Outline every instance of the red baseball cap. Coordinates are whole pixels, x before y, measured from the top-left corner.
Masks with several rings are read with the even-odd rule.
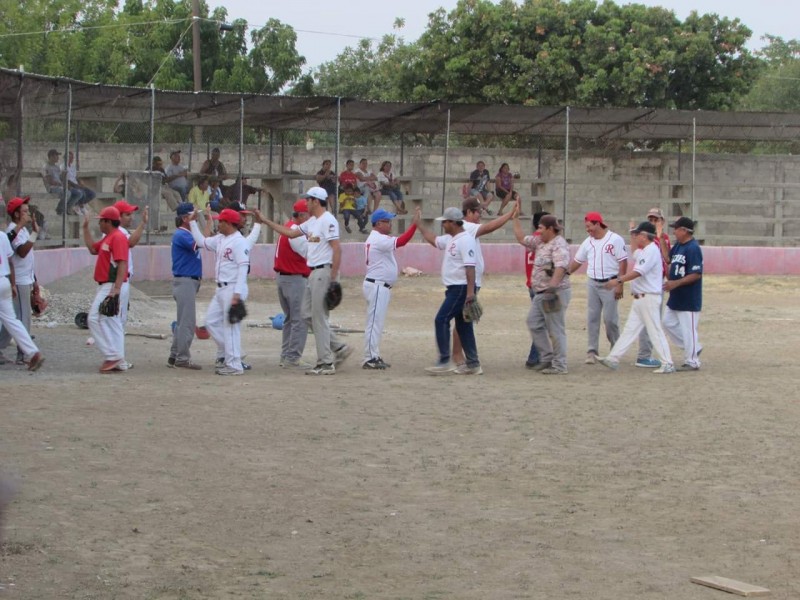
[[[606,228],[608,226],[604,222],[601,213],[597,212],[588,212],[585,216],[585,221],[590,221],[599,223],[602,227]]]
[[[109,206],[101,210],[99,214],[95,218],[99,219],[103,219],[115,221],[120,221],[120,213],[118,209],[113,206]]]
[[[294,203],[293,208],[293,212],[298,213],[308,213],[308,204],[306,199],[299,199]]]
[[[121,213],[130,213],[138,211],[139,207],[134,205],[129,204],[125,199],[118,200],[113,206]]]
[[[240,213],[232,209],[226,208],[221,211],[218,215],[212,217],[213,220],[225,221],[233,225],[239,225],[241,221]]]
[[[30,197],[29,196],[25,197],[15,197],[10,200],[7,205],[7,213],[10,217],[21,205],[26,204],[30,201]]]

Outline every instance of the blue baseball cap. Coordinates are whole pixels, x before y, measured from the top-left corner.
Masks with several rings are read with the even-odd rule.
[[[383,220],[390,220],[396,217],[396,215],[387,211],[383,209],[378,209],[373,213],[371,217],[371,222],[374,226],[378,221]]]
[[[195,210],[194,204],[187,202],[183,202],[178,205],[176,209],[177,216],[182,216],[190,214]]]

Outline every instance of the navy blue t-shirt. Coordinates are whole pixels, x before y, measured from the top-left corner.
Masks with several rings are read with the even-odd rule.
[[[173,276],[178,277],[196,277],[198,278],[202,276],[202,262],[199,250],[195,243],[191,233],[185,229],[181,228],[177,228],[173,235],[171,247],[172,253],[172,266]]]
[[[668,280],[678,280],[692,274],[703,274],[703,257],[699,243],[693,238],[684,244],[678,243],[670,249],[670,265],[668,275]],[[670,291],[667,306],[672,310],[697,312],[701,311],[702,303],[702,277],[694,283],[678,287]]]

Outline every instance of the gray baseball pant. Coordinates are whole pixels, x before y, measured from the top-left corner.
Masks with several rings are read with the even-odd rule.
[[[615,289],[607,290],[605,284],[589,279],[587,283],[587,322],[588,344],[587,352],[599,354],[599,338],[601,319],[605,327],[606,336],[612,348],[620,336],[618,302],[615,298]]]
[[[331,332],[329,320],[329,312],[325,303],[325,298],[331,279],[331,266],[326,266],[312,271],[308,279],[308,284],[304,295],[302,315],[307,324],[314,334],[317,354],[317,364],[335,364],[334,352],[344,346],[343,342]]]
[[[30,334],[31,328],[31,317],[32,311],[30,297],[33,284],[17,284],[17,297],[12,300],[15,314],[17,318],[23,325],[26,331]],[[9,331],[6,327],[0,327],[0,351],[4,350],[9,344],[12,337]],[[17,352],[17,358],[24,358],[23,353],[18,347]]]
[[[196,305],[195,301],[201,282],[190,277],[174,277],[172,282],[173,296],[177,305],[177,322],[170,351],[170,357],[175,358],[175,363],[185,363],[191,361],[190,347],[194,338],[196,323]]]
[[[281,357],[292,362],[297,362],[302,357],[307,339],[308,327],[303,317],[303,303],[307,285],[307,279],[301,275],[292,275],[278,274],[277,279],[279,303],[285,316],[282,335]]]
[[[565,314],[571,299],[571,289],[562,289],[557,292],[561,305],[561,310],[554,312],[545,312],[542,307],[545,295],[538,293],[533,297],[527,321],[533,342],[539,353],[541,364],[549,364],[555,369],[567,371],[567,341],[565,323]]]

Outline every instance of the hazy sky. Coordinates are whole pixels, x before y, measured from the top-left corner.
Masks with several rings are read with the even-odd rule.
[[[261,27],[271,18],[276,18],[296,29],[298,38],[297,46],[299,53],[306,57],[308,69],[332,59],[346,47],[355,45],[359,36],[379,39],[385,34],[393,32],[393,24],[396,17],[405,18],[405,26],[400,33],[408,42],[416,40],[426,28],[429,13],[443,6],[448,12],[456,6],[458,0],[404,0],[395,3],[382,0],[347,0],[341,3],[324,0],[296,0],[283,2],[242,0],[208,0],[210,7],[226,6],[231,21],[237,18],[246,19],[251,27]],[[673,10],[682,20],[693,10],[703,13],[714,13],[731,18],[738,18],[754,32],[750,44],[751,48],[761,47],[760,37],[767,33],[789,39],[800,38],[800,0],[642,0],[637,1],[641,4],[666,7]]]

